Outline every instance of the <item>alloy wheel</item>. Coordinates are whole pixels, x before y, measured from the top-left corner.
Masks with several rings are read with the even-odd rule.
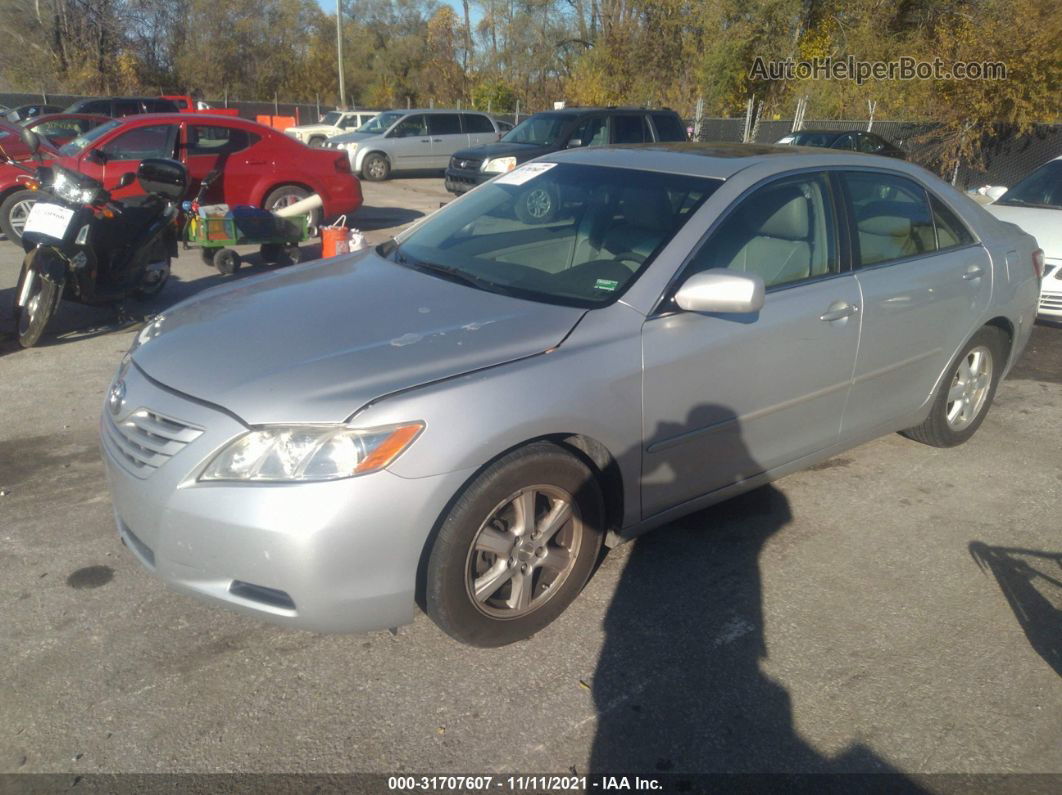
[[[970,426],[983,410],[992,383],[993,371],[992,353],[986,346],[981,345],[971,349],[959,364],[948,392],[946,410],[946,417],[949,428],[953,431],[961,431]]]

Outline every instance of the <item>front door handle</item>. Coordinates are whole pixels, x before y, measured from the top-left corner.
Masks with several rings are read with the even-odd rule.
[[[962,279],[967,280],[972,280],[980,278],[984,275],[984,268],[980,266],[972,266],[964,272]]]
[[[424,138],[426,139],[421,139],[421,141],[419,142],[426,143],[430,143],[432,139],[428,138]]]
[[[859,311],[859,307],[843,301],[838,301],[833,303],[830,307],[824,314],[820,315],[820,320],[830,322],[840,320],[846,318],[855,314]]]
[[[254,166],[262,165],[266,165],[268,161],[262,160],[246,160],[244,164]]]

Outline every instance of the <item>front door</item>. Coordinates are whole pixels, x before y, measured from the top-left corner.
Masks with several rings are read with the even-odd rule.
[[[119,128],[114,135],[100,142],[79,157],[78,170],[98,180],[118,199],[141,194],[142,190],[135,181],[127,187],[118,189],[116,184],[126,172],[135,172],[143,159],[150,158],[178,159],[176,155],[179,127],[177,123],[143,124],[123,131]]]
[[[924,188],[912,180],[880,171],[844,173],[854,230],[856,273],[864,301],[863,335],[844,429],[858,432],[889,425],[917,411],[928,399],[937,379],[961,344],[971,335],[990,298],[992,273],[987,252],[939,198],[929,196]]]
[[[859,339],[859,290],[854,275],[841,269],[834,198],[830,180],[819,173],[777,179],[756,189],[737,204],[697,252],[682,276],[717,267],[761,275],[767,289],[765,305],[755,316],[713,315],[673,310],[648,319],[643,328],[644,401],[642,505],[644,518],[830,446],[838,439]]]
[[[409,169],[429,169],[432,156],[431,147],[431,139],[428,134],[427,120],[424,114],[415,114],[404,117],[388,134],[388,149],[393,170]]]

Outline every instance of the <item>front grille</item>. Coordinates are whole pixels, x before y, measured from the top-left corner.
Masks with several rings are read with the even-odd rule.
[[[460,158],[455,156],[451,158],[450,167],[454,169],[465,170],[478,170],[483,161],[482,158],[476,158],[472,157],[468,158]]]
[[[105,441],[111,454],[134,475],[145,478],[203,433],[202,428],[141,408],[117,422],[109,413],[105,413]]]

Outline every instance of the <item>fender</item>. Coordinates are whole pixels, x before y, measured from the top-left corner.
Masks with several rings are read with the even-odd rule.
[[[29,252],[25,258],[24,267],[35,271],[43,278],[57,284],[62,284],[66,279],[68,264],[56,248],[49,246],[41,246]]]

